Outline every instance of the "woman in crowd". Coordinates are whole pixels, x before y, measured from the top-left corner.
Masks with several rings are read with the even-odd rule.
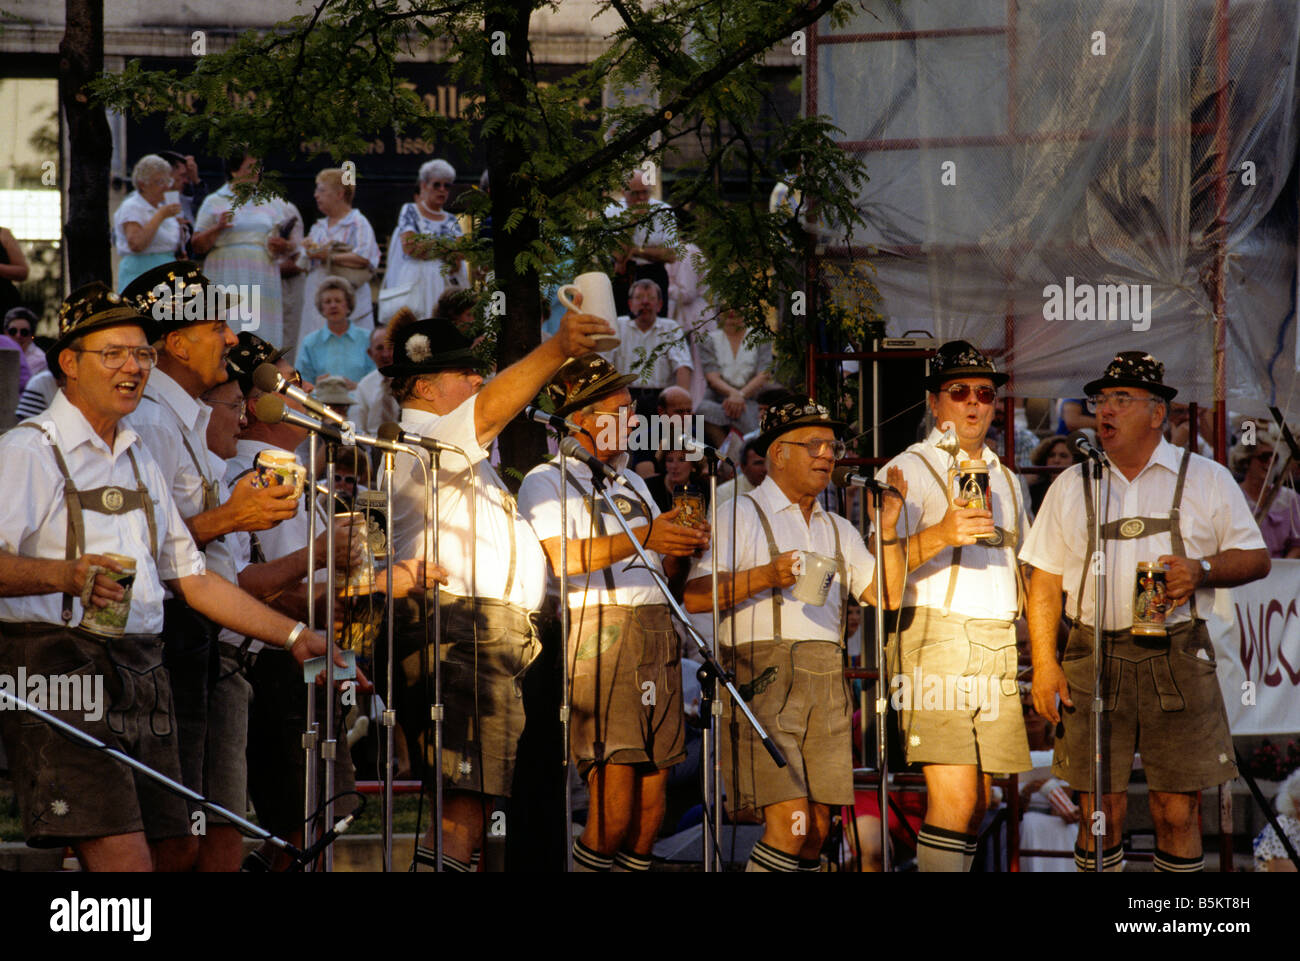
[[[1261,532],[1272,558],[1300,558],[1300,496],[1289,487],[1283,485],[1278,487],[1265,515],[1256,514]],[[1258,433],[1255,445],[1237,444],[1231,452],[1230,464],[1234,472],[1241,477],[1240,486],[1253,511],[1260,503],[1276,454],[1280,433],[1273,424]]]
[[[771,345],[767,341],[751,347],[745,344],[746,328],[742,315],[736,310],[724,310],[715,325],[708,329],[699,340],[700,361],[707,387],[704,400],[699,404],[698,411],[704,418],[710,435],[710,443],[720,444],[730,429],[743,435],[758,428],[757,394],[770,384],[773,361]]]
[[[1035,448],[1031,457],[1032,466],[1064,469],[1076,462],[1066,436],[1060,435],[1053,435],[1041,441]],[[1032,512],[1036,515],[1048,488],[1056,478],[1057,474],[1044,472],[1028,475]]]
[[[370,334],[350,319],[355,309],[356,297],[350,283],[342,277],[325,277],[316,289],[315,308],[326,320],[326,327],[314,332],[304,339],[297,357],[297,366],[304,379],[317,383],[323,375],[332,375],[343,378],[348,390],[355,389],[360,380],[376,368],[368,352]]]
[[[430,248],[427,237],[453,241],[463,235],[455,216],[445,210],[456,174],[453,166],[440,159],[433,159],[420,167],[417,199],[402,206],[388,249],[388,263],[382,289],[396,294],[409,287],[409,292],[387,301],[391,306],[381,313],[390,315],[402,306],[409,307],[418,319],[429,317],[443,292],[450,287],[468,287],[468,274],[463,259],[458,256],[444,261]],[[388,316],[380,316],[380,323],[386,322]]]
[[[307,336],[325,327],[325,319],[316,307],[316,294],[326,276],[338,276],[338,267],[355,274],[355,280],[378,269],[380,253],[373,227],[365,216],[353,206],[355,186],[345,183],[342,168],[328,168],[317,174],[314,198],[322,217],[313,224],[304,246],[309,272],[303,295],[303,306],[297,341],[300,347]],[[353,283],[355,294],[351,320],[366,330],[373,326],[372,295],[368,279],[361,283]]]
[[[15,285],[28,279],[30,269],[24,254],[17,240],[8,228],[0,227],[0,312],[6,312],[22,303]]]
[[[1275,809],[1278,816],[1278,821],[1294,849],[1300,850],[1300,768],[1290,774],[1280,785],[1275,800]],[[1271,823],[1255,839],[1253,845],[1255,868],[1256,872],[1297,872],[1297,867],[1291,860]]]
[[[173,180],[172,164],[160,156],[149,154],[137,161],[132,172],[134,189],[123,201],[114,215],[114,238],[118,252],[122,255],[118,275],[118,291],[122,290],[134,279],[149,269],[176,260],[183,253],[183,226],[179,216],[182,209],[180,203],[164,203],[166,192],[171,189]]]
[[[688,462],[685,452],[678,450],[659,451],[655,458],[656,473],[646,480],[646,485],[662,512],[667,512],[673,509],[674,495],[687,491],[697,492],[701,497],[703,516],[707,520],[708,491],[703,459]]]
[[[241,328],[255,331],[259,337],[273,344],[282,344],[282,297],[279,258],[292,251],[293,243],[283,235],[291,234],[293,213],[288,203],[279,197],[237,205],[236,185],[256,181],[260,176],[260,161],[250,153],[238,152],[226,160],[227,183],[204,200],[198,212],[192,246],[197,255],[204,256],[203,271],[213,284],[245,285],[255,300],[239,309],[244,317],[255,307],[256,313],[251,320],[241,321]]]

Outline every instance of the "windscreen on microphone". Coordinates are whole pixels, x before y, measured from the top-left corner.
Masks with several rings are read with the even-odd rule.
[[[831,475],[831,480],[834,485],[838,487],[844,487],[849,485],[851,479],[854,475],[854,470],[848,466],[841,466],[833,469]]]
[[[279,392],[283,381],[280,372],[272,363],[261,363],[253,372],[253,383],[258,389],[271,393]]]
[[[266,393],[257,399],[254,405],[255,412],[259,420],[267,424],[279,423],[283,420],[286,407],[284,398],[274,393]],[[269,364],[263,366],[275,371]]]
[[[392,442],[397,442],[400,438],[403,432],[399,424],[392,422],[385,422],[378,427],[377,434],[379,439]]]

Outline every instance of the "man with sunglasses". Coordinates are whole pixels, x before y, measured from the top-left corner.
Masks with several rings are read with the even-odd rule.
[[[734,671],[738,689],[785,757],[788,766],[779,769],[724,692],[719,755],[727,780],[727,802],[734,819],[765,824],[763,836],[752,850],[746,872],[821,871],[820,852],[829,830],[831,808],[853,802],[851,726],[853,708],[843,674],[845,621],[849,598],[875,604],[877,564],[853,523],[824,510],[818,500],[846,446],[838,436],[845,427],[811,399],[789,394],[773,402],[764,416],[753,448],[767,459],[768,473],[756,490],[740,496],[734,529],[731,510],[719,511],[715,544],[696,561],[685,589],[685,608],[693,614],[712,610],[712,551],[717,550],[721,614],[719,645],[721,666]],[[903,501],[891,494],[882,507],[886,605],[896,607],[902,587],[904,559],[896,526]],[[825,599],[820,605],[800,599],[793,590],[806,565],[830,561]],[[905,496],[908,488],[900,470],[887,471],[887,481]]]
[[[1084,794],[1075,862],[1080,871],[1096,870],[1092,801],[1093,640],[1097,614],[1092,571],[1094,519],[1101,510],[1105,560],[1103,631],[1103,869],[1122,870],[1127,788],[1135,752],[1141,754],[1156,837],[1155,869],[1167,872],[1203,871],[1198,792],[1237,776],[1211,639],[1197,608],[1213,604],[1211,588],[1235,586],[1266,576],[1270,568],[1269,553],[1242,493],[1225,467],[1167,442],[1161,433],[1176,389],[1163,383],[1164,365],[1142,350],[1118,353],[1101,376],[1084,387],[1107,460],[1099,506],[1078,464],[1062,473],[1050,486],[1021,555],[1033,569],[1028,598],[1035,711],[1065,728],[1056,741],[1053,773]],[[1137,564],[1153,561],[1165,566],[1168,609],[1163,637],[1132,633]],[[1063,597],[1071,628],[1062,660],[1057,661],[1057,632]]]
[[[215,471],[207,456],[206,430],[212,409],[198,400],[202,394],[227,380],[226,354],[237,342],[224,317],[224,312],[209,294],[209,281],[192,262],[180,261],[157,266],[134,279],[122,292],[123,299],[158,323],[158,361],[137,408],[128,421],[170,480],[172,495],[210,569],[228,580],[237,581],[236,562],[226,535],[236,531],[263,530],[293,515],[297,505],[291,491],[279,488],[254,489],[250,478],[228,489],[221,472]],[[210,687],[219,668],[215,626],[180,599],[169,595],[165,602],[164,652],[174,695],[185,784],[193,790],[203,790]],[[199,840],[190,843],[192,856],[199,858]]]
[[[907,521],[909,579],[898,616],[898,632],[888,645],[891,700],[898,714],[907,763],[923,765],[928,797],[925,820],[918,837],[917,860],[920,871],[970,871],[993,776],[1029,770],[1031,763],[1016,681],[1017,656],[1015,622],[1020,615],[1023,593],[1015,554],[1029,522],[1018,481],[985,443],[997,400],[997,389],[1010,379],[970,343],[960,340],[943,344],[931,362],[926,384],[934,427],[926,438],[889,462],[908,478]],[[991,504],[976,506],[956,495],[948,471],[960,462],[981,461],[987,469]],[[950,426],[960,449],[954,457],[935,446]]]
[[[182,777],[170,685],[162,664],[164,584],[206,616],[243,633],[289,649],[298,664],[326,650],[324,638],[263,605],[207,568],[175,504],[165,474],[122,419],[137,407],[158,355],[147,339],[155,324],[98,281],[73,292],[60,310],[60,335],[48,352],[51,367],[60,370],[64,385],[40,420],[29,420],[0,439],[0,476],[10,496],[0,506],[0,673],[11,674],[21,665],[31,676],[102,676],[106,695],[99,718],[74,710],[55,712],[60,718],[173,779]],[[184,801],[105,755],[72,741],[48,725],[10,710],[0,712],[0,721],[29,845],[75,848],[86,870],[184,870],[191,862],[185,851],[192,825]],[[81,626],[84,613],[124,599],[123,566],[107,552],[136,560],[123,634],[111,636]]]

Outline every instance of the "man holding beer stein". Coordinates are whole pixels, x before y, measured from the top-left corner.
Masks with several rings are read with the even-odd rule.
[[[1163,384],[1164,365],[1142,350],[1117,354],[1101,377],[1085,385],[1088,409],[1097,413],[1098,437],[1107,457],[1099,508],[1078,464],[1060,475],[1049,490],[1020,556],[1033,570],[1029,594],[1034,706],[1039,715],[1064,723],[1064,737],[1057,736],[1053,772],[1081,792],[1090,791],[1092,763],[1093,644],[1096,607],[1091,559],[1099,549],[1105,552],[1103,727],[1104,869],[1121,870],[1127,786],[1135,752],[1142,756],[1156,836],[1155,870],[1187,872],[1203,870],[1197,792],[1232,779],[1237,772],[1209,634],[1197,611],[1213,602],[1210,588],[1235,586],[1265,576],[1271,567],[1268,552],[1242,493],[1225,466],[1167,443],[1161,431],[1176,389]],[[1075,859],[1079,870],[1095,870],[1092,798],[1085,792]],[[1056,639],[1063,597],[1071,628],[1062,661],[1057,661]],[[1103,545],[1093,543],[1095,516],[1101,509]]]
[[[832,419],[824,406],[790,393],[766,410],[754,450],[767,458],[768,474],[756,490],[740,496],[734,530],[731,510],[718,511],[717,556],[721,608],[719,658],[724,668],[734,671],[738,689],[789,763],[779,769],[725,693],[719,753],[727,781],[727,800],[734,818],[764,823],[764,834],[752,852],[745,870],[755,872],[820,871],[820,850],[828,832],[830,807],[852,803],[851,704],[843,675],[844,620],[849,596],[875,603],[877,564],[851,521],[824,510],[817,499],[827,486],[835,461],[844,455],[843,424]],[[902,539],[894,532],[903,501],[891,493],[883,505],[887,605],[897,605],[903,578]],[[684,604],[692,614],[712,610],[712,548],[694,562]],[[899,470],[888,471],[888,481],[905,497],[908,487]]]
[[[46,355],[66,381],[49,409],[0,437],[0,481],[9,494],[0,505],[0,673],[87,678],[104,697],[80,710],[55,710],[59,718],[178,781],[181,773],[170,684],[162,665],[163,584],[204,616],[240,632],[290,650],[299,663],[326,650],[324,638],[268,608],[207,568],[171,495],[171,484],[135,432],[119,421],[137,407],[158,354],[149,343],[155,324],[103,284],[96,282],[76,290],[60,308],[59,336]],[[0,723],[28,843],[39,847],[73,846],[87,871],[185,869],[191,854],[175,841],[191,838],[186,802],[109,757],[79,743],[12,705],[0,714]]]
[[[1018,482],[985,442],[997,400],[997,389],[1010,378],[968,342],[959,340],[943,344],[931,362],[926,384],[934,427],[927,437],[889,462],[907,478],[908,565],[911,571],[899,614],[899,633],[887,650],[892,704],[899,712],[902,741],[908,763],[922,765],[928,792],[927,813],[918,837],[917,860],[920,871],[969,871],[993,776],[1029,770],[1031,764],[1016,681],[1017,658],[1015,628],[1023,597],[1015,553],[1029,522]]]

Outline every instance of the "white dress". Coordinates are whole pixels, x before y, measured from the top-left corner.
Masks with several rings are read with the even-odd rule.
[[[430,317],[438,300],[448,287],[467,288],[469,284],[468,271],[464,262],[455,270],[441,260],[423,260],[407,256],[400,240],[403,234],[411,232],[452,239],[462,237],[462,231],[456,217],[444,210],[441,220],[432,220],[426,217],[415,203],[406,203],[402,208],[388,248],[388,264],[381,290],[381,301],[384,291],[397,292],[409,287],[410,293],[391,301],[392,308],[381,307],[379,322],[385,324],[386,318],[400,306],[409,306],[419,319]]]
[[[354,252],[366,258],[373,270],[378,268],[380,253],[373,227],[359,210],[353,208],[334,225],[330,225],[327,217],[321,217],[313,225],[307,239],[308,244],[323,245],[336,242],[346,243]],[[300,352],[305,336],[325,327],[325,320],[316,308],[315,300],[320,284],[328,274],[324,261],[309,260],[310,269],[303,289],[301,315],[296,343]],[[350,317],[351,321],[368,331],[373,325],[372,296],[368,282],[355,291],[356,305]]]

